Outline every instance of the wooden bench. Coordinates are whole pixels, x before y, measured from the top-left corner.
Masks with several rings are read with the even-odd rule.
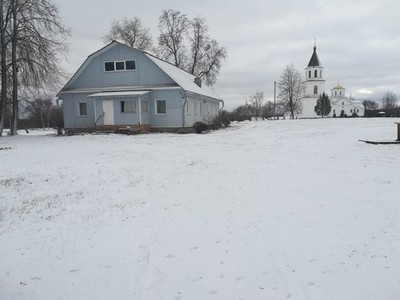
[[[400,122],[395,122],[396,125],[397,123],[397,141],[400,141]]]

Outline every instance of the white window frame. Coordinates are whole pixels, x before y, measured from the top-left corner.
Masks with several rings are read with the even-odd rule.
[[[136,100],[120,100],[120,106],[121,110],[120,110],[122,114],[129,114],[136,113],[137,110],[136,105]],[[126,111],[125,108],[125,103],[124,106],[124,111],[122,111],[122,102],[132,102],[133,104],[133,111]]]
[[[155,115],[166,115],[167,113],[167,109],[166,100],[164,99],[155,99]],[[160,101],[164,101],[165,105],[165,112],[163,113],[159,113],[158,110],[157,102]]]
[[[88,115],[88,103],[86,102],[78,102],[77,104],[77,108],[78,116],[83,117],[89,116]],[[81,111],[81,104],[85,104],[86,106],[86,114],[82,114]]]
[[[126,70],[126,66],[125,61],[114,61],[114,67],[115,71],[124,71]],[[117,64],[119,63],[123,63],[123,69],[117,69]]]
[[[113,61],[104,61],[103,64],[104,68],[104,72],[115,72],[115,62]],[[106,70],[106,64],[108,63],[112,63],[113,65],[114,70]]]
[[[135,59],[127,59],[125,60],[108,61],[104,61],[103,64],[103,68],[104,72],[108,73],[117,72],[129,72],[136,71],[136,67],[137,67]],[[134,69],[126,69],[126,62],[128,61],[134,61],[135,67]],[[106,63],[113,63],[114,69],[115,70],[106,70]],[[123,63],[125,68],[117,70],[116,65],[117,67],[117,63]]]
[[[125,71],[136,71],[136,60],[134,59],[129,59],[125,60]],[[126,68],[127,64],[127,61],[133,61],[134,63],[134,68],[132,69],[128,69]]]

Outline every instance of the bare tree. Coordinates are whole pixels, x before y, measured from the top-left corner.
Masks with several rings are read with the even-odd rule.
[[[262,114],[262,106],[264,97],[264,93],[257,90],[257,91],[255,94],[255,95],[249,97],[248,103],[250,106],[252,110],[252,116],[256,118],[257,121]]]
[[[140,50],[151,50],[153,45],[152,39],[151,37],[149,28],[144,28],[140,19],[136,17],[132,19],[125,18],[120,21],[116,20],[112,21],[110,32],[103,37],[103,41],[107,43],[114,40],[119,41],[132,47],[136,48]]]
[[[2,51],[10,52],[11,54],[6,66],[5,71],[2,67],[2,72],[6,72],[6,76],[11,76],[12,98],[12,111],[11,134],[16,134],[17,129],[18,111],[18,91],[23,90],[27,92],[37,89],[53,89],[57,88],[60,78],[65,75],[60,67],[60,55],[64,54],[67,50],[67,46],[64,39],[69,35],[69,31],[62,26],[57,8],[51,2],[51,0],[11,0],[2,3],[2,10],[6,9],[10,20],[6,25],[5,35],[8,42]]]
[[[280,105],[284,112],[290,113],[290,118],[294,120],[295,113],[301,113],[302,109],[301,97],[303,96],[304,92],[304,82],[301,73],[297,70],[295,68],[293,64],[288,64],[285,68],[278,83],[278,85],[280,92],[279,96],[280,98]]]
[[[252,110],[251,106],[247,103],[244,105],[242,105],[234,109],[232,113],[232,119],[239,121],[250,120],[251,120],[252,114]]]
[[[207,85],[212,86],[215,84],[223,60],[225,60],[227,56],[227,51],[225,47],[220,47],[218,43],[215,39],[211,39],[208,34],[208,28],[203,18],[194,18],[191,23],[191,28],[189,37],[190,45],[190,60],[187,69],[188,72],[200,78],[204,79]]]
[[[379,105],[377,102],[370,100],[364,100],[362,103],[364,106],[366,110],[371,110],[378,109]]]
[[[162,14],[159,19],[159,25],[160,35],[158,39],[159,51],[163,59],[172,60],[173,64],[178,67],[183,68],[186,62],[185,38],[190,23],[186,15],[181,13],[180,11],[175,11],[170,9],[168,10],[164,10]]]
[[[199,73],[200,62],[202,61],[205,54],[203,49],[208,41],[206,36],[207,34],[208,28],[205,23],[205,19],[199,17],[194,19],[191,23],[191,27],[189,39],[191,43],[191,60],[188,66],[188,71],[192,74]]]
[[[398,101],[396,94],[390,91],[387,91],[382,98],[382,108],[385,109],[392,109],[397,107],[397,99]]]
[[[200,78],[209,86],[213,86],[216,82],[222,63],[227,58],[227,51],[225,47],[220,47],[217,41],[208,35],[208,28],[204,19],[199,17],[189,20],[185,15],[178,11],[170,10],[165,10],[160,18],[159,28],[161,33],[158,40],[159,48],[159,52],[162,57],[175,65]]]
[[[267,101],[262,107],[262,117],[265,118],[272,118],[274,115],[274,103],[271,101]]]
[[[49,128],[50,127],[50,123],[53,105],[52,100],[49,98],[43,99],[39,98],[32,101],[27,102],[27,106],[26,109],[29,114],[31,119],[32,119],[38,123],[40,123],[43,129],[45,128]]]
[[[8,81],[7,74],[7,44],[6,31],[8,26],[9,18],[9,4],[7,0],[0,0],[0,47],[1,55],[0,59],[1,67],[0,71],[1,73],[1,85],[0,108],[0,137],[2,136],[4,125],[6,109],[7,99],[7,88],[8,90],[7,81]]]

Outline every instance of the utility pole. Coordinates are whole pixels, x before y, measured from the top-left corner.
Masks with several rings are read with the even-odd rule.
[[[274,105],[273,109],[274,115],[274,121],[276,118],[276,107],[275,109],[276,103],[276,81],[274,81]]]

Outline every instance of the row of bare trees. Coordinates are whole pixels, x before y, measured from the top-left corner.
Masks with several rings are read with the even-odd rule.
[[[60,80],[64,75],[60,63],[61,56],[67,52],[65,40],[69,35],[69,31],[62,25],[56,6],[49,0],[0,0],[0,23],[1,81],[0,112],[0,137],[2,136],[7,109],[11,110],[10,134],[14,135],[17,131],[18,114],[19,104],[21,100],[56,89]]]
[[[300,72],[296,70],[293,64],[290,64],[285,67],[277,84],[279,89],[279,99],[275,107],[275,114],[288,114],[292,120],[296,115],[301,113],[302,109],[302,104],[301,99],[304,94],[304,81]],[[267,109],[268,105],[264,106],[261,104],[264,96],[262,92],[257,91],[255,95],[246,100],[246,104],[240,106],[233,111],[233,114],[239,116],[239,120],[243,115],[245,120],[253,117],[257,118],[261,116],[262,118],[271,117],[270,110]],[[324,93],[318,97],[315,109],[316,114],[322,117],[329,115],[331,109],[330,98]],[[397,111],[399,107],[397,95],[389,90],[383,95],[381,108],[385,110]],[[363,104],[366,110],[376,110],[381,107],[377,102],[370,100],[364,100]],[[269,107],[271,107],[271,103],[269,103]]]
[[[205,19],[198,17],[190,19],[184,14],[176,10],[169,9],[163,11],[160,17],[158,26],[160,33],[157,40],[157,46],[153,46],[153,40],[151,36],[149,28],[144,27],[140,19],[136,17],[131,19],[125,18],[121,21],[115,20],[111,25],[110,32],[104,36],[104,42],[109,42],[115,40],[144,51],[151,51],[157,53],[157,55],[178,67],[202,79],[207,85],[212,86],[216,83],[219,72],[223,62],[227,57],[227,51],[225,47],[220,47],[216,39],[210,37]]]

